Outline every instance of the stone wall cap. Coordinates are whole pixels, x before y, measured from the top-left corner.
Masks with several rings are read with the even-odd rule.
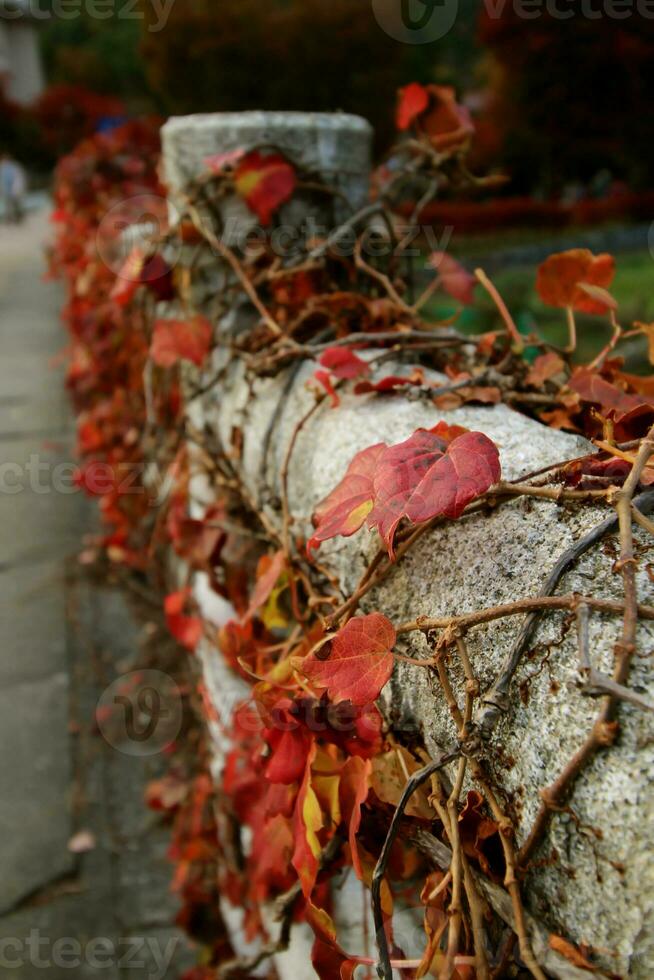
[[[171,117],[162,128],[162,132],[168,133],[196,128],[227,129],[232,130],[239,127],[246,129],[262,127],[268,128],[277,126],[284,127],[333,130],[337,129],[363,133],[372,133],[372,126],[366,119],[360,116],[343,112],[316,112],[249,110],[241,112],[200,113],[182,116]]]

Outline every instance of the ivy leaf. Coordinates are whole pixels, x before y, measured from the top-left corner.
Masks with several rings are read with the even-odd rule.
[[[377,755],[372,761],[371,788],[380,801],[397,807],[407,782],[408,778],[421,768],[421,764],[402,746],[397,746],[388,752]],[[429,791],[422,786],[411,798],[406,807],[406,815],[426,820],[433,820],[435,811],[429,802]]]
[[[158,301],[169,301],[174,298],[175,292],[171,267],[159,253],[148,256],[142,249],[135,247],[129,254],[118,273],[116,281],[110,295],[111,300],[121,307],[126,307],[131,301],[139,288],[144,284],[151,291]]]
[[[358,850],[356,835],[360,827],[362,814],[361,809],[368,796],[371,782],[373,763],[360,757],[354,756],[347,760],[341,771],[339,791],[340,796],[342,816],[348,828],[348,837],[353,867],[358,878],[363,881],[363,871]]]
[[[494,443],[482,433],[465,431],[439,423],[433,430],[419,429],[404,443],[385,449],[377,462],[374,478],[375,506],[368,519],[369,525],[377,527],[392,559],[394,554],[393,541],[395,531],[400,520],[406,516],[412,523],[422,523],[440,515],[456,520],[470,502],[488,490],[500,477],[499,453]]]
[[[319,359],[320,364],[340,379],[353,379],[370,373],[369,365],[355,354],[350,348],[332,347],[324,351]]]
[[[549,946],[564,957],[577,968],[590,971],[594,973],[596,968],[578,948],[562,937],[552,933],[549,937]]]
[[[612,411],[616,420],[620,419],[626,414],[645,405],[654,405],[654,399],[624,391],[608,381],[597,373],[585,368],[578,368],[574,373],[568,383],[569,388],[577,394],[585,401],[599,405],[604,415]]]
[[[553,254],[540,265],[537,274],[536,287],[541,300],[548,305],[558,307],[570,307],[577,311],[592,314],[604,314],[607,308],[606,297],[599,299],[589,294],[587,287],[599,287],[604,291],[612,284],[615,271],[615,261],[611,255],[604,253],[596,256],[589,249],[574,249]]]
[[[474,132],[474,127],[469,110],[457,102],[455,89],[450,86],[444,86],[432,84],[427,87],[430,97],[430,110],[421,121],[421,125],[435,149],[441,152],[458,148],[467,144]]]
[[[299,790],[294,813],[295,848],[293,853],[292,864],[298,874],[303,894],[308,900],[314,887],[318,872],[321,847],[318,835],[323,826],[323,819],[321,809],[311,781],[311,766],[316,753],[316,746],[314,742],[307,758],[304,776]]]
[[[188,616],[183,612],[192,590],[187,588],[170,594],[164,599],[164,608],[168,629],[178,642],[189,650],[194,651],[202,635],[203,629],[202,622],[198,617]]]
[[[211,347],[213,332],[211,324],[204,316],[197,315],[187,320],[159,320],[155,321],[150,351],[150,356],[156,365],[163,368],[170,368],[183,359],[190,361],[199,367],[204,363]]]
[[[243,198],[248,206],[257,216],[262,225],[266,226],[270,224],[273,213],[292,196],[296,186],[296,173],[291,164],[279,153],[262,154],[259,150],[254,150],[243,157],[239,162],[235,172],[235,185],[238,192]]]
[[[307,921],[311,927],[316,937],[312,948],[311,959],[312,965],[319,980],[354,980],[355,972],[360,961],[356,958],[350,957],[340,946],[337,941],[336,932],[332,919],[326,911],[308,902],[306,914]]]
[[[356,454],[350,464],[342,481],[316,509],[313,518],[316,531],[308,543],[309,551],[319,546],[321,542],[339,535],[347,538],[360,529],[374,505],[374,486],[373,481],[376,464],[381,454],[387,447],[385,443],[378,443]]]
[[[536,357],[525,379],[526,384],[530,385],[536,388],[540,388],[548,381],[565,370],[565,361],[556,353],[551,351]]]
[[[313,379],[321,385],[331,400],[332,408],[338,408],[340,405],[340,398],[333,385],[331,373],[328,371],[318,370],[314,372]]]
[[[271,556],[265,554],[259,562],[257,570],[257,582],[252,595],[249,606],[244,618],[244,623],[249,620],[266,604],[285,569],[285,554],[282,549]]]
[[[400,89],[398,93],[398,102],[396,120],[397,128],[402,131],[407,130],[416,118],[428,108],[429,102],[429,94],[427,89],[421,84],[414,82]]]
[[[419,368],[415,368],[410,375],[404,376],[389,375],[374,383],[367,380],[360,381],[354,386],[354,395],[361,395],[375,392],[380,394],[389,393],[394,393],[401,388],[410,385],[421,386],[425,384],[424,372]]]
[[[406,442],[390,447],[381,442],[356,455],[341,482],[314,512],[314,524],[317,529],[308,544],[309,551],[335,535],[350,536],[366,522],[370,528],[377,528],[385,543],[390,557],[394,558],[393,539],[398,523],[404,516],[414,523],[421,523],[440,515],[453,519],[459,517],[467,505],[499,480],[501,471],[497,446],[485,435],[441,422],[431,430],[418,429]]]
[[[324,645],[306,658],[302,665],[302,671],[309,680],[327,691],[333,701],[349,700],[355,705],[364,705],[374,701],[391,676],[393,668],[392,650],[396,639],[395,629],[390,621],[379,612],[370,615],[353,618],[331,639],[331,648]]]

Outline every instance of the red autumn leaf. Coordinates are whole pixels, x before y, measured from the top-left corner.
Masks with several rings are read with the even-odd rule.
[[[251,619],[262,606],[267,602],[285,567],[285,552],[281,549],[272,556],[264,556],[259,564],[257,581],[244,621]]]
[[[560,473],[566,485],[583,489],[597,488],[600,480],[604,485],[622,485],[632,468],[632,464],[627,460],[615,457],[599,458],[589,456],[582,459],[573,461],[565,466]],[[654,480],[654,472],[652,476]]]
[[[306,911],[306,918],[316,937],[312,950],[311,961],[319,980],[353,980],[359,960],[348,955],[340,946],[337,941],[335,928],[332,920],[326,911],[309,902]]]
[[[627,413],[648,405],[654,405],[654,400],[642,395],[629,393],[624,391],[608,381],[600,375],[586,368],[580,368],[575,371],[568,384],[569,388],[576,393],[585,401],[598,404],[605,415],[609,412],[613,413],[616,420],[623,418]]]
[[[374,505],[374,488],[373,481],[376,464],[382,452],[387,448],[385,443],[378,443],[356,454],[350,464],[342,481],[316,509],[313,518],[316,531],[308,543],[308,550],[318,547],[321,542],[339,535],[348,537],[360,529]]]
[[[464,305],[471,305],[474,300],[474,290],[477,280],[463,265],[443,251],[434,251],[429,258],[429,262],[438,273],[442,288],[452,297]]]
[[[397,128],[402,131],[407,130],[415,119],[426,110],[429,104],[429,95],[427,90],[423,85],[413,82],[399,90],[396,120]]]
[[[374,478],[375,506],[368,518],[368,525],[377,528],[388,549],[389,555],[393,558],[393,537],[399,521],[405,516],[413,523],[423,523],[438,515],[456,520],[470,502],[488,490],[500,477],[499,453],[493,442],[480,432],[462,432],[458,427],[452,430],[444,423],[439,423],[433,430],[418,430],[405,442],[384,450],[377,462]]]
[[[200,368],[204,362],[211,347],[213,332],[211,324],[204,316],[197,315],[187,320],[159,320],[155,322],[150,350],[150,354],[155,364],[163,368],[171,368],[181,359],[189,360]]]
[[[292,858],[292,864],[298,874],[303,894],[308,900],[316,881],[322,848],[318,835],[323,826],[323,818],[319,803],[311,781],[312,774],[311,766],[316,754],[316,746],[314,741],[307,758],[304,776],[297,798],[294,814],[295,847]]]
[[[416,368],[409,376],[387,376],[374,383],[366,380],[357,383],[354,388],[354,394],[359,395],[370,393],[392,393],[403,387],[410,385],[415,385],[419,386],[425,384],[424,373],[420,368]]]
[[[265,771],[266,778],[273,784],[291,785],[300,779],[305,768],[308,754],[311,747],[311,738],[308,732],[298,725],[294,728],[285,732],[279,729],[266,730],[267,741],[271,748],[271,756]]]
[[[563,371],[565,368],[565,363],[561,357],[556,353],[552,351],[536,357],[525,379],[526,384],[538,388],[542,387],[544,383]]]
[[[430,98],[430,111],[424,115],[420,121],[421,128],[425,131],[432,145],[439,151],[452,150],[465,145],[475,130],[468,109],[457,102],[455,90],[451,87],[431,84],[427,88]]]
[[[359,855],[356,836],[361,824],[361,807],[366,801],[369,792],[372,774],[372,762],[356,756],[348,759],[342,769],[339,787],[339,794],[343,819],[348,828],[348,838],[352,859],[353,868],[359,879],[363,881],[363,872]]]
[[[368,615],[351,619],[332,639],[330,648],[322,647],[315,653],[310,654],[302,664],[302,671],[309,680],[327,691],[333,701],[349,700],[355,705],[364,705],[374,701],[391,676],[393,668],[392,650],[397,636],[392,623],[379,612]]]
[[[191,651],[195,650],[203,632],[202,621],[197,617],[189,616],[184,613],[184,609],[191,594],[191,589],[187,588],[171,594],[165,598],[164,607],[168,629],[178,642]]]
[[[240,160],[235,172],[235,183],[237,191],[243,198],[248,206],[257,216],[262,225],[266,226],[270,223],[273,213],[292,196],[296,186],[296,176],[294,168],[283,156],[277,153],[262,154],[259,150],[254,150]]]
[[[331,401],[333,409],[339,407],[340,403],[340,399],[333,385],[331,373],[327,371],[317,370],[313,376],[314,380],[318,382],[324,389]]]
[[[603,291],[610,286],[615,272],[615,261],[607,252],[596,256],[589,249],[573,249],[560,253],[553,254],[540,265],[537,276],[536,287],[541,300],[548,305],[558,307],[570,307],[577,311],[593,314],[602,314],[606,312],[607,306],[606,302],[590,295],[586,289],[580,286],[600,287]]]
[[[330,944],[319,938],[316,938],[312,947],[311,958],[312,965],[319,980],[353,980],[359,960],[353,959],[336,944]]]
[[[170,266],[160,254],[156,253],[148,257],[141,248],[135,247],[130,253],[118,273],[110,298],[121,307],[125,307],[130,303],[139,287],[145,285],[155,296],[160,301],[170,301],[174,296],[175,292],[172,277],[172,270]]]
[[[324,351],[320,357],[319,361],[322,366],[327,369],[339,379],[353,379],[368,374],[370,370],[368,364],[357,356],[351,349],[342,347],[331,347]]]

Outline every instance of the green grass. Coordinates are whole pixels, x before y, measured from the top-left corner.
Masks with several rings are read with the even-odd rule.
[[[567,339],[566,319],[564,311],[546,307],[539,299],[534,288],[536,269],[531,267],[512,267],[494,275],[493,281],[503,297],[521,331],[525,333],[536,332],[554,344],[563,345]],[[624,254],[618,257],[616,275],[611,291],[619,305],[618,319],[627,330],[635,319],[645,322],[654,321],[654,257],[647,251]],[[605,317],[577,315],[579,343],[577,359],[582,362],[590,360],[606,343],[612,333]],[[481,287],[477,285],[475,306],[465,309],[458,322],[458,327],[465,333],[480,333],[497,328],[500,322],[493,303]],[[627,369],[641,373],[652,373],[647,357],[647,346],[644,338],[627,341],[619,350],[627,358]],[[457,305],[437,296],[423,312],[428,320],[442,319],[454,313]]]

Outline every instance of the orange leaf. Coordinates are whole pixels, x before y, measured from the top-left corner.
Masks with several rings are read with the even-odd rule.
[[[628,413],[645,405],[654,404],[654,400],[645,396],[629,393],[608,382],[600,375],[586,368],[580,368],[575,371],[568,384],[569,388],[578,394],[585,401],[599,404],[603,413],[613,412],[617,421]]]
[[[549,939],[549,944],[551,948],[562,955],[575,966],[581,969],[594,971],[594,967],[590,962],[574,945],[563,938],[555,934],[550,934]]]
[[[331,648],[324,645],[315,653],[310,654],[302,664],[302,673],[319,687],[326,689],[333,701],[349,700],[355,705],[364,705],[374,701],[391,676],[393,668],[393,657],[391,652],[396,640],[395,630],[391,622],[379,612],[370,615],[353,618],[336,635],[331,642]]]
[[[587,249],[573,249],[565,252],[553,254],[539,266],[536,287],[542,301],[548,305],[558,307],[570,307],[578,311],[593,314],[602,314],[606,312],[607,305],[606,298],[598,299],[588,294],[587,287],[599,287],[603,290],[607,289],[613,280],[615,271],[615,262],[612,256],[606,253],[595,256]]]
[[[324,825],[319,803],[311,783],[311,766],[316,753],[316,747],[314,742],[307,758],[304,776],[297,798],[294,817],[295,847],[292,859],[292,864],[298,874],[304,896],[308,899],[314,887],[318,872],[321,845],[317,835]]]
[[[164,601],[164,608],[168,629],[178,642],[191,651],[195,649],[203,633],[202,621],[198,618],[185,615],[183,611],[191,593],[191,589],[187,588],[168,595]]]
[[[550,352],[537,356],[529,371],[525,380],[528,385],[539,388],[546,382],[564,370],[566,364],[561,357],[554,352]]]
[[[259,150],[254,150],[243,157],[239,162],[235,172],[235,185],[238,192],[243,198],[248,206],[257,216],[262,225],[269,226],[273,213],[292,196],[296,186],[296,176],[294,168],[283,156],[277,153],[262,154]]]
[[[339,791],[341,803],[342,816],[348,827],[348,837],[353,867],[359,879],[363,881],[363,872],[359,855],[356,836],[361,824],[361,808],[368,796],[372,771],[372,764],[370,760],[365,760],[361,757],[353,756],[347,760],[341,771]]]
[[[465,145],[475,130],[468,109],[456,102],[456,92],[452,87],[431,84],[427,87],[430,97],[431,110],[421,120],[421,125],[433,146],[439,151],[452,150]]]
[[[340,946],[337,941],[335,928],[332,919],[325,910],[317,907],[309,901],[306,913],[307,921],[316,935],[311,955],[312,965],[319,980],[353,980],[359,960],[348,955]]]
[[[395,748],[381,755],[377,755],[372,761],[373,770],[371,788],[380,801],[397,807],[409,777],[422,767],[403,745]],[[429,802],[429,790],[422,786],[410,798],[405,811],[407,815],[426,820],[433,820],[435,811]]]
[[[260,608],[267,602],[285,567],[285,552],[281,549],[272,556],[264,555],[259,563],[257,571],[257,582],[247,611],[243,621],[246,622],[251,619]]]
[[[159,320],[155,322],[150,352],[152,359],[157,366],[169,369],[183,359],[190,361],[200,368],[204,362],[211,347],[213,332],[210,322],[203,316],[197,315],[187,320]]]
[[[423,85],[414,82],[398,90],[398,101],[396,119],[397,128],[402,131],[407,130],[415,119],[429,107],[429,95],[427,90]]]

